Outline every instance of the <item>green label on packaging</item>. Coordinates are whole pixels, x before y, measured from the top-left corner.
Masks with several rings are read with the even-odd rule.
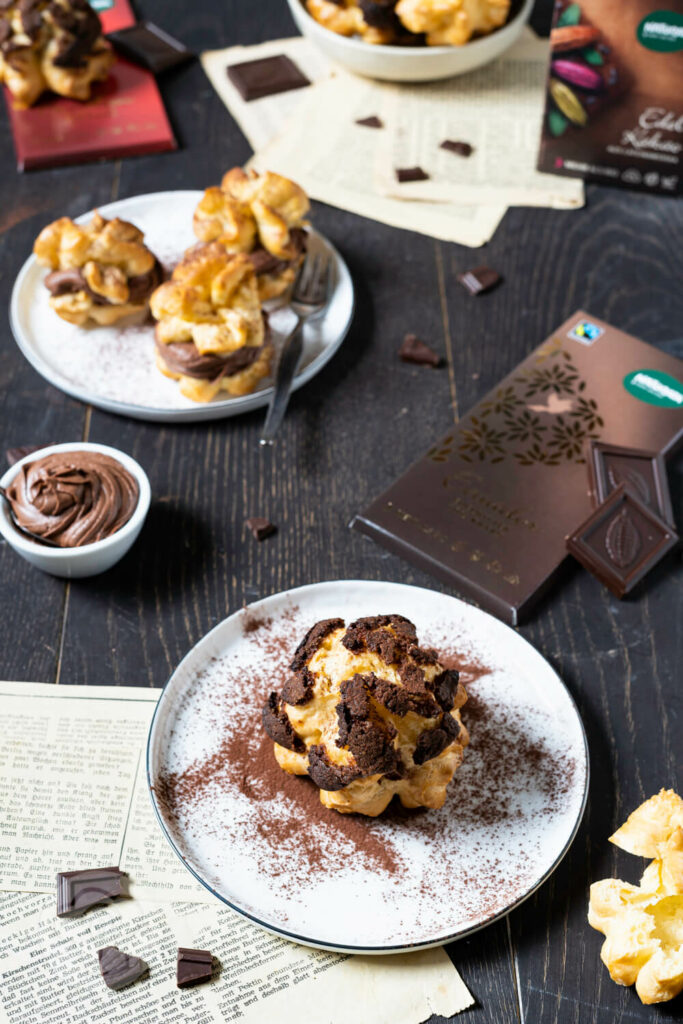
[[[637,40],[646,48],[653,51],[667,53],[683,50],[683,13],[667,10],[659,10],[647,15],[640,23],[637,30]]]
[[[624,387],[635,398],[649,404],[661,407],[683,409],[683,385],[674,377],[664,372],[658,370],[642,369],[628,374],[623,381]]]

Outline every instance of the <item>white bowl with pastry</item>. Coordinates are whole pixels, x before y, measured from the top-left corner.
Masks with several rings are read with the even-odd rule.
[[[246,174],[235,167],[216,185],[201,191],[159,192],[118,201],[72,220],[64,216],[43,228],[14,285],[10,313],[13,335],[25,356],[42,376],[67,394],[106,410],[144,420],[175,422],[220,419],[268,405],[279,349],[293,325],[294,315],[288,304],[288,293],[307,252],[323,254],[331,269],[329,299],[321,316],[305,325],[303,350],[293,384],[295,390],[317,374],[339,348],[349,328],[354,310],[354,291],[348,268],[334,246],[310,225],[308,196],[292,181],[268,172]]]
[[[115,448],[91,442],[70,442],[50,446],[31,453],[10,467],[0,480],[0,533],[15,552],[36,568],[55,576],[72,579],[98,575],[115,565],[130,549],[140,533],[150,506],[151,490],[147,475],[137,461]]]
[[[331,59],[354,73],[377,79],[400,82],[430,81],[463,74],[495,60],[517,40],[530,16],[534,0],[523,0],[517,4],[508,0],[397,0],[343,0],[342,4],[330,0],[287,0],[297,27]]]

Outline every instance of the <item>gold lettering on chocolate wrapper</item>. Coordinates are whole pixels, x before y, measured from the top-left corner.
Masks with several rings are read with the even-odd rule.
[[[479,548],[471,548],[465,540],[459,539],[452,541],[439,530],[430,525],[423,522],[419,517],[388,500],[384,503],[388,510],[401,521],[412,525],[425,535],[433,538],[454,552],[469,552],[470,561],[481,563],[486,572],[496,575],[503,573],[504,567],[499,560],[491,558],[488,553]],[[504,581],[517,587],[520,583],[520,577],[515,573],[508,573],[502,577]]]

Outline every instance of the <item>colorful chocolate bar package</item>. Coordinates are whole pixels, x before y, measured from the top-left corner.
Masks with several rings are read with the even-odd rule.
[[[683,0],[578,0],[556,0],[550,39],[551,47],[546,100],[538,165],[538,170],[667,195],[682,193],[683,167]]]

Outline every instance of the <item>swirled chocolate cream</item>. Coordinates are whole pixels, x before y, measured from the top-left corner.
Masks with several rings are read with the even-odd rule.
[[[61,547],[78,547],[105,539],[118,531],[131,517],[137,505],[139,494],[137,481],[121,463],[105,454],[87,450],[52,453],[22,466],[6,490],[16,524],[32,534]]]
[[[396,794],[406,808],[440,808],[445,801],[447,787],[460,763],[469,738],[458,711],[468,698],[455,670],[446,670],[439,662],[436,651],[419,647],[415,626],[401,615],[380,615],[357,620],[347,627],[342,619],[323,620],[311,628],[297,648],[290,666],[291,674],[280,691],[271,693],[262,713],[264,728],[275,744],[274,752],[279,765],[290,774],[308,775],[319,788],[321,803],[342,813],[381,814]]]

